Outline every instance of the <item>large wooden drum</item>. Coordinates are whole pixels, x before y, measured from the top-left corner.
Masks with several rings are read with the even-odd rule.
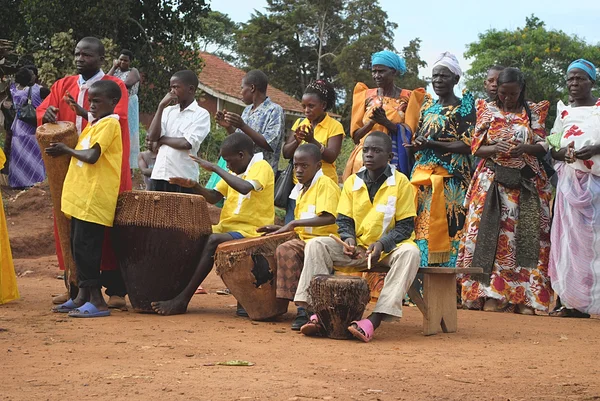
[[[215,257],[216,272],[237,300],[244,308],[252,320],[268,320],[287,312],[288,300],[276,298],[277,264],[275,257],[275,250],[279,245],[296,237],[294,232],[231,241],[220,244],[217,249]]]
[[[119,195],[112,234],[113,244],[119,267],[122,273],[132,307],[137,312],[152,312],[151,302],[169,300],[175,297],[188,285],[199,261],[206,242],[212,231],[206,200],[201,196],[177,193],[138,191],[126,191]]]
[[[362,318],[366,306],[370,299],[370,291],[366,280],[360,277],[350,276],[317,275],[312,278],[308,291],[311,301],[311,308],[318,317],[320,323],[324,331],[322,334],[330,338],[339,339],[345,339],[352,338],[352,334],[347,329],[351,322]]]
[[[40,149],[47,173],[53,207],[56,226],[65,267],[65,280],[67,284],[71,284],[71,295],[74,295],[74,288],[77,288],[77,277],[75,264],[72,257],[70,239],[70,220],[65,217],[61,210],[61,200],[64,181],[69,168],[71,157],[67,155],[63,155],[56,157],[51,157],[45,154],[45,150],[52,143],[61,142],[74,149],[78,141],[78,135],[75,125],[71,122],[60,121],[56,123],[46,123],[37,128],[36,133],[36,138]]]

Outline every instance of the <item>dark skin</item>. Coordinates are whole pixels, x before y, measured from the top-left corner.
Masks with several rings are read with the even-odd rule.
[[[474,154],[481,158],[487,158],[502,153],[507,154],[514,159],[526,154],[537,156],[543,156],[546,152],[543,146],[539,144],[528,144],[510,141],[499,141],[493,144],[481,146]],[[522,88],[516,81],[509,83],[504,83],[498,87],[498,93],[499,105],[504,112],[509,113],[521,113],[523,110],[523,105],[519,103]]]
[[[233,133],[237,129],[239,129],[251,138],[256,145],[267,151],[272,152],[273,150],[266,140],[263,135],[253,129],[237,114],[224,110],[217,112],[215,118],[217,123],[226,129],[229,134]],[[244,104],[253,106],[251,110],[254,110],[264,102],[267,97],[266,93],[259,91],[254,84],[248,84],[244,78],[241,85],[241,94]]]
[[[443,106],[448,106],[460,104],[460,99],[454,93],[454,87],[459,81],[460,77],[451,72],[446,66],[437,66],[433,68],[432,77],[432,82],[434,90],[438,98],[438,102]],[[432,149],[441,153],[471,154],[471,150],[469,146],[462,141],[451,141],[453,142],[431,140],[422,135],[418,135],[412,144],[404,144],[405,147],[412,151],[413,154],[424,149]]]
[[[574,68],[567,73],[567,87],[569,91],[569,102],[572,107],[587,107],[595,105],[598,99],[592,95],[592,89],[595,83],[585,71],[577,68]],[[571,163],[578,159],[583,160],[587,160],[596,155],[600,154],[600,145],[591,145],[585,146],[575,152],[573,141],[567,146],[562,148],[558,151],[552,150],[552,155],[554,159]]]
[[[270,235],[294,231],[298,227],[320,227],[330,225],[335,223],[335,216],[328,213],[323,213],[315,217],[303,219],[294,220],[284,226],[274,225],[263,226],[257,229],[257,232],[266,233]],[[294,154],[294,170],[298,180],[303,186],[302,192],[308,190],[315,175],[323,164],[306,152],[299,151]]]
[[[74,54],[77,72],[82,75],[83,80],[87,80],[98,73],[105,59],[102,49],[98,47],[95,43],[82,40],[76,46]],[[42,118],[42,123],[53,123],[56,121],[59,110],[56,106],[49,106]],[[73,108],[78,115],[86,119],[88,118],[87,111],[78,105],[71,95],[67,93],[65,99],[71,108]]]
[[[127,76],[124,83],[128,90],[140,81],[140,76],[139,71],[135,68],[131,68],[131,63],[132,61],[128,55],[121,54],[118,59],[114,60],[112,68],[109,71],[107,75],[113,75],[117,67],[122,71],[127,71],[131,69],[131,72]]]
[[[157,144],[154,146],[155,149],[163,145],[166,145],[179,150],[189,150],[193,146],[184,138],[176,138],[164,136],[161,137],[161,118],[165,108],[178,103],[182,111],[188,107],[195,99],[196,88],[192,85],[186,84],[181,80],[175,76],[170,79],[170,91],[164,97],[159,104],[157,110],[148,130],[147,137],[149,141]]]
[[[378,64],[372,66],[372,76],[378,88],[378,95],[382,97],[399,98],[402,89],[395,86],[394,82],[397,72],[392,68],[382,65],[376,65]],[[354,141],[357,145],[363,137],[373,130],[375,124],[379,124],[385,127],[388,133],[395,133],[397,129],[396,125],[387,118],[385,111],[382,106],[373,110],[369,122],[362,127],[358,128],[352,135]]]
[[[490,69],[487,74],[486,78],[484,81],[484,88],[487,94],[490,99],[494,99],[496,98],[498,86],[497,83],[500,72],[499,70]]]
[[[219,244],[233,240],[232,236],[226,233],[222,234],[214,233],[209,236],[200,260],[192,278],[184,290],[174,298],[168,301],[152,302],[152,308],[157,314],[166,315],[182,314],[186,312],[189,302],[197,289],[212,270],[214,262],[214,255]],[[245,195],[255,188],[250,183],[228,172],[216,165],[194,156],[189,156],[199,164],[201,168],[216,173],[236,191]],[[252,158],[252,154],[246,151],[234,152],[227,149],[221,149],[221,156],[226,160],[228,169],[237,174],[242,174],[247,168]],[[220,201],[224,196],[217,191],[204,188],[194,181],[186,178],[170,178],[170,183],[193,189],[195,193],[201,195],[210,203],[214,204]]]
[[[151,143],[146,139],[146,145],[148,150],[144,152],[140,152],[138,156],[138,165],[142,174],[147,177],[150,177],[152,173],[152,168],[148,167],[151,161],[156,159],[156,152],[151,150]]]
[[[95,144],[89,149],[74,150],[63,143],[51,143],[49,147],[44,150],[46,154],[52,157],[58,157],[64,155],[71,156],[85,163],[91,164],[95,164],[101,156],[101,149],[98,143]],[[90,105],[90,112],[95,119],[100,119],[114,113],[114,109],[118,103],[118,99],[114,98],[111,99],[102,92],[94,88],[90,88],[88,92],[88,98]],[[80,288],[77,296],[73,301],[77,308],[88,302],[92,303],[98,310],[109,310],[101,291],[101,287],[86,287]]]
[[[314,144],[320,148],[321,144],[314,137],[314,129],[326,116],[326,103],[319,98],[316,94],[303,94],[302,103],[306,117],[311,124],[309,126],[303,125],[298,127],[295,132],[290,132],[283,147],[282,151],[284,158],[291,159],[294,155],[297,148],[304,142]],[[343,135],[339,135],[329,139],[322,154],[322,160],[328,163],[334,163],[340,153],[343,139]]]

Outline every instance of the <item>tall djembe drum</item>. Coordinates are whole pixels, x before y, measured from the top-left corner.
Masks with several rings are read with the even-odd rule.
[[[46,123],[37,128],[36,133],[36,138],[41,151],[43,161],[46,169],[54,212],[55,222],[58,234],[65,270],[65,282],[73,297],[74,295],[74,289],[77,288],[77,277],[75,264],[71,253],[70,234],[70,220],[65,217],[61,210],[61,201],[63,185],[70,163],[71,157],[67,155],[63,155],[56,157],[51,157],[45,154],[45,150],[52,143],[61,142],[74,149],[78,141],[78,134],[75,125],[71,122],[60,121],[56,123]]]
[[[138,191],[126,191],[119,195],[112,232],[113,246],[133,309],[137,312],[152,312],[151,302],[169,300],[181,293],[190,281],[199,261],[208,237],[212,232],[207,203],[203,196],[178,193]]]

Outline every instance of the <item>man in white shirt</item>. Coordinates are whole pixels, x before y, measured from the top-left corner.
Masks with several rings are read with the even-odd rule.
[[[184,192],[190,193],[190,189],[169,183],[169,179],[173,177],[182,177],[197,181],[199,172],[198,166],[188,155],[197,155],[200,145],[210,131],[210,116],[208,111],[200,107],[195,99],[195,94],[198,84],[198,77],[193,71],[184,70],[175,73],[170,80],[170,90],[161,101],[148,131],[147,137],[149,141],[157,143],[158,151],[150,182],[151,191]]]

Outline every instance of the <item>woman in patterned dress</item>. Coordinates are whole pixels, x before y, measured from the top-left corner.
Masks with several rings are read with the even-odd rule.
[[[411,182],[415,187],[415,195],[417,199],[417,215],[415,223],[416,242],[421,251],[421,266],[432,266],[455,267],[459,244],[465,219],[466,211],[464,200],[471,178],[471,162],[470,153],[471,137],[476,118],[474,106],[474,98],[467,91],[461,99],[454,94],[454,88],[462,74],[455,56],[447,52],[442,54],[434,65],[432,73],[433,89],[438,96],[438,100],[427,99],[422,108],[420,121],[415,137],[414,144],[409,146],[415,153],[415,164],[411,177]]]
[[[477,121],[471,146],[473,154],[483,159],[476,171],[465,201],[468,211],[463,237],[461,241],[457,266],[464,267],[482,267],[485,273],[480,277],[465,277],[462,288],[462,298],[468,308],[490,311],[513,311],[523,314],[535,314],[535,310],[547,311],[552,298],[552,291],[548,274],[548,262],[550,247],[550,214],[549,205],[552,195],[550,182],[537,156],[543,156],[547,151],[544,125],[549,106],[547,100],[536,104],[525,101],[525,82],[523,74],[517,68],[507,68],[500,73],[498,80],[498,93],[495,101],[488,103],[484,100],[477,100]]]

